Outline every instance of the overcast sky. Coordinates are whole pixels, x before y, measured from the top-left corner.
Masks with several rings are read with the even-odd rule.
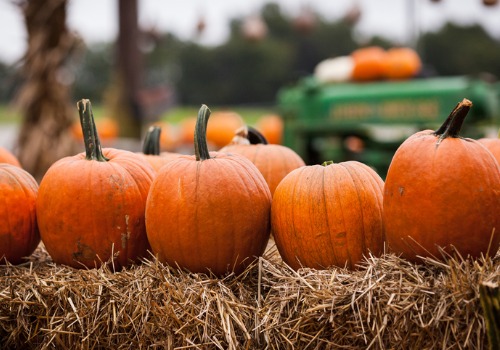
[[[480,23],[495,37],[500,40],[500,5],[484,7],[481,0],[442,0],[437,3],[427,0],[273,0],[279,4],[284,12],[291,16],[296,16],[304,5],[310,6],[328,21],[340,18],[356,3],[360,6],[362,13],[360,21],[356,27],[357,34],[364,37],[381,35],[401,43],[408,41],[412,21],[417,24],[420,31],[437,30],[446,20],[461,24],[469,24]],[[228,24],[231,19],[238,18],[258,12],[262,5],[269,2],[265,0],[239,1],[228,0],[139,0],[140,24],[145,27],[153,26],[159,29],[172,32],[182,39],[189,39],[193,37],[197,20],[203,15],[206,27],[201,39],[202,43],[212,45],[224,42],[228,34]],[[117,36],[117,0],[70,0],[68,11],[68,26],[77,32],[88,42],[111,41]],[[12,0],[0,0],[0,61],[11,63],[21,57],[26,47],[26,34],[21,13]],[[410,16],[410,8],[415,9]]]

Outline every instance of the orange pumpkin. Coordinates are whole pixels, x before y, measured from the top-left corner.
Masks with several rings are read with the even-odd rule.
[[[262,115],[257,121],[256,124],[256,129],[260,131],[270,144],[282,144],[283,133],[284,125],[283,119],[279,115],[273,114]]]
[[[420,257],[442,258],[441,249],[453,253],[452,246],[464,257],[470,256],[474,258],[487,253],[491,256],[495,256],[500,244],[500,168],[493,156],[477,141],[461,138],[459,132],[472,103],[464,98],[451,113],[445,122],[437,131],[427,130],[419,132],[411,136],[398,148],[389,167],[384,190],[384,216],[388,246],[393,251],[414,262],[421,261]]]
[[[119,135],[119,127],[118,122],[114,119],[108,117],[104,117],[96,120],[95,119],[96,127],[99,131],[99,136],[102,141],[106,143],[110,143],[116,139]],[[71,132],[73,136],[76,140],[82,140],[83,136],[82,128],[79,119],[73,123],[71,128]]]
[[[4,262],[4,259],[13,264],[18,264],[23,262],[23,258],[31,255],[38,245],[40,241],[40,237],[36,220],[36,214],[35,205],[38,189],[38,185],[36,181],[29,173],[17,166],[9,164],[0,164],[0,203],[0,262]]]
[[[264,179],[256,167],[247,159],[238,155],[230,155],[219,152],[209,152],[206,140],[206,129],[210,111],[204,104],[200,109],[195,130],[195,156],[181,156],[162,167],[152,185],[147,202],[146,211],[147,234],[153,251],[160,261],[194,272],[211,272],[219,277],[228,272],[241,273],[246,266],[263,253],[270,235],[270,218],[271,194]]]
[[[111,260],[115,268],[123,267],[146,256],[149,246],[146,235],[144,214],[147,195],[154,175],[153,169],[142,157],[132,152],[110,148],[102,149],[93,118],[90,101],[81,99],[78,104],[84,137],[85,152],[61,159],[52,165],[41,180],[36,206],[38,224],[42,241],[54,262],[78,268],[90,268],[97,267]]]
[[[193,146],[194,140],[194,131],[196,123],[196,117],[187,117],[182,120],[179,124],[180,131],[179,132],[179,140],[180,144],[189,145]]]
[[[15,155],[13,154],[7,149],[3,147],[0,147],[0,163],[5,163],[17,166],[17,167],[21,167],[21,165],[19,161]]]
[[[491,152],[499,164],[500,164],[500,132],[499,134],[499,138],[482,138],[478,140],[479,142]]]
[[[383,77],[385,70],[386,51],[380,47],[376,46],[372,46],[368,47],[360,48],[351,53],[354,65],[352,73],[352,79],[355,81],[371,81],[379,79]]]
[[[176,125],[165,121],[161,121],[153,124],[161,128],[160,139],[159,138],[160,147],[160,151],[170,151],[174,150],[178,146],[179,140],[179,134]]]
[[[407,47],[399,47],[397,48],[392,48],[387,51],[384,63],[384,77],[388,79],[395,80],[409,79],[415,76],[420,72],[422,65],[421,60],[418,54],[414,49]]]
[[[275,189],[284,177],[293,170],[306,165],[301,157],[291,149],[285,146],[274,144],[269,144],[264,136],[258,131],[251,127],[244,127],[239,130],[234,139],[234,143],[223,147],[219,152],[234,153],[239,154],[247,158],[257,167],[264,177],[272,194],[274,193]],[[238,143],[242,137],[246,142]]]
[[[143,146],[143,152],[138,154],[143,156],[148,162],[156,172],[164,165],[171,160],[177,158],[181,154],[172,152],[160,152],[160,143],[162,131],[161,126],[154,125],[149,128],[144,141]]]
[[[210,118],[211,123],[208,125],[206,133],[207,142],[208,142],[214,145],[214,147],[218,149],[230,143],[236,131],[240,128],[245,125],[245,124],[241,116],[235,112],[231,111],[217,111],[219,112],[214,112]]]
[[[383,181],[377,173],[369,167],[356,161],[349,161],[336,164],[328,161],[322,165],[305,166],[294,170],[283,179],[274,192],[272,207],[272,230],[278,250],[283,260],[294,269],[305,267],[320,269],[336,266],[353,268],[371,251],[375,256],[382,253],[384,241],[384,229],[382,214]]]

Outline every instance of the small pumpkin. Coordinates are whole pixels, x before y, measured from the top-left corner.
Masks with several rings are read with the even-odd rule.
[[[414,49],[407,47],[395,47],[386,51],[386,56],[384,60],[384,71],[383,76],[388,79],[393,80],[400,80],[412,78],[418,74],[423,66],[419,55]]]
[[[377,173],[365,164],[355,161],[348,161],[339,163],[326,162],[322,165],[305,166],[294,170],[283,179],[276,189],[273,198],[271,214],[272,232],[279,252],[283,260],[294,269],[304,267],[323,269],[333,266],[346,267],[352,269],[370,252],[376,256],[382,253],[384,241],[384,227],[382,217],[383,189],[383,181]]]
[[[148,130],[145,137],[143,145],[143,152],[139,154],[141,154],[149,163],[156,172],[165,164],[171,160],[176,158],[181,154],[172,152],[160,152],[160,143],[162,131],[161,127],[156,125],[152,125]]]
[[[259,170],[264,177],[272,194],[274,194],[275,189],[284,177],[293,170],[306,165],[301,157],[291,149],[285,146],[274,144],[269,144],[264,136],[256,129],[249,126],[245,126],[238,131],[233,139],[233,143],[222,148],[219,152],[234,153],[239,154],[249,159]]]
[[[23,262],[23,258],[31,255],[38,245],[40,241],[40,237],[36,220],[36,211],[35,206],[38,190],[38,185],[35,179],[26,171],[17,166],[9,164],[0,164],[0,203],[0,263],[6,260],[13,264],[18,264]]]
[[[13,154],[7,149],[3,147],[0,147],[0,163],[5,163],[17,166],[17,167],[21,167],[21,165],[19,161],[15,155]]]
[[[223,110],[214,112],[210,118],[211,122],[207,127],[206,134],[207,141],[213,145],[215,149],[219,149],[224,146],[228,144],[232,139],[236,131],[241,127],[245,125],[242,117],[237,113],[233,111],[227,110]]]
[[[454,247],[462,256],[476,258],[483,254],[495,255],[500,245],[500,172],[499,165],[491,154],[477,141],[460,137],[459,133],[465,118],[472,105],[471,101],[465,99],[456,106],[438,131],[426,130],[418,132],[404,141],[394,154],[386,179],[384,193],[384,216],[388,246],[394,252],[413,262],[420,262],[422,257],[443,258],[441,249],[451,253],[455,252],[450,246]]]
[[[365,47],[355,50],[350,54],[353,59],[353,69],[351,78],[355,81],[371,81],[379,79],[383,77],[385,70],[386,51],[382,48],[377,46],[368,46],[370,47]]]
[[[144,158],[132,152],[111,148],[102,149],[93,117],[90,100],[80,100],[77,105],[79,110],[85,145],[85,152],[61,159],[52,165],[41,180],[36,205],[38,224],[42,241],[54,262],[78,268],[91,268],[98,267],[111,260],[115,268],[127,266],[141,258],[146,257],[149,246],[146,235],[144,214],[147,195],[155,172]]]
[[[194,272],[211,273],[220,276],[228,272],[239,273],[257,257],[263,254],[270,235],[270,218],[271,196],[268,186],[259,171],[248,159],[235,154],[231,155],[220,152],[209,152],[206,139],[206,129],[210,114],[208,107],[203,105],[200,109],[195,130],[195,156],[182,155],[163,166],[158,173],[150,189],[146,207],[146,221],[147,233],[153,252],[161,262]]]
[[[282,144],[283,135],[284,127],[284,122],[281,116],[274,114],[265,114],[258,119],[255,125],[256,129],[260,131],[270,144]]]

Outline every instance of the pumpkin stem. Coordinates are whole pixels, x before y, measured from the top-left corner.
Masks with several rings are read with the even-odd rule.
[[[472,106],[472,102],[469,100],[464,98],[452,111],[445,121],[441,127],[434,132],[434,135],[439,136],[438,143],[444,139],[450,137],[454,138],[459,137],[459,133],[462,127],[464,121],[469,111]]]
[[[331,160],[327,161],[326,161],[322,163],[322,166],[326,166],[325,167],[329,165],[333,164],[335,163]]]
[[[251,142],[249,143],[253,145],[256,144],[263,144],[267,146],[268,142],[264,135],[261,133],[256,129],[254,127],[248,126],[247,139]]]
[[[198,113],[197,119],[195,127],[194,138],[194,142],[195,156],[197,161],[210,159],[210,156],[207,143],[206,136],[206,131],[209,117],[211,113],[210,109],[206,105],[202,104]]]
[[[161,127],[154,125],[149,128],[144,140],[143,149],[143,153],[147,155],[160,155],[160,143]]]
[[[103,155],[102,150],[101,144],[99,139],[96,127],[91,105],[90,100],[86,99],[83,99],[77,102],[77,106],[79,113],[83,136],[87,160],[95,160],[104,162],[110,160]]]

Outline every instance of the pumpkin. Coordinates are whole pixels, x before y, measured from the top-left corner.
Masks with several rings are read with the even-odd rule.
[[[418,54],[414,49],[407,47],[397,47],[387,50],[385,59],[384,60],[384,77],[391,80],[400,80],[412,78],[420,72],[422,65],[421,60]]]
[[[500,165],[500,131],[499,133],[499,137],[497,138],[482,138],[478,140],[480,143],[490,151]]]
[[[211,143],[215,149],[219,149],[224,146],[230,143],[236,131],[245,124],[242,118],[238,113],[231,111],[217,111],[219,112],[214,112],[210,119],[211,121],[207,128],[206,134],[207,142]]]
[[[206,139],[206,129],[211,110],[203,104],[199,112],[195,132],[195,156],[182,155],[173,160],[161,168],[151,186],[146,207],[146,221],[147,233],[153,252],[161,262],[194,272],[211,273],[221,276],[228,272],[240,273],[257,257],[263,254],[270,235],[270,220],[271,194],[263,177],[255,166],[247,159],[241,156],[217,152],[209,152]]]
[[[94,268],[111,261],[114,268],[118,269],[146,256],[149,246],[145,230],[145,220],[144,216],[146,199],[154,174],[153,170],[146,160],[132,152],[110,148],[102,149],[94,121],[90,100],[81,100],[77,104],[79,110],[85,145],[85,152],[61,159],[52,165],[41,180],[36,205],[38,224],[42,241],[54,262],[78,268]]]
[[[107,117],[103,117],[96,120],[95,119],[96,127],[99,131],[99,136],[102,141],[109,144],[113,142],[119,135],[119,127],[118,122],[114,119]],[[73,136],[76,140],[82,140],[83,136],[82,128],[79,120],[76,120],[73,124],[71,128],[71,132]]]
[[[233,140],[233,143],[222,148],[219,152],[234,153],[239,154],[249,159],[259,170],[264,177],[272,194],[274,193],[275,189],[284,177],[293,170],[306,165],[301,157],[291,149],[285,146],[274,144],[269,144],[264,136],[257,130],[251,127],[244,127],[239,130]],[[242,137],[244,141],[239,141]]]
[[[171,151],[176,149],[179,143],[179,134],[177,128],[177,126],[171,123],[164,121],[160,121],[160,122],[153,124],[161,128],[160,139],[159,138],[160,147],[160,151]]]
[[[13,264],[18,264],[22,262],[24,257],[31,255],[40,242],[40,238],[36,220],[36,212],[35,205],[38,189],[38,185],[35,179],[26,171],[17,166],[9,164],[0,164],[0,203],[0,262],[6,260]]]
[[[3,147],[0,147],[0,163],[5,163],[17,166],[17,167],[21,167],[21,165],[19,161],[15,155],[13,154],[7,149]]]
[[[160,143],[162,131],[162,127],[154,125],[149,128],[147,133],[143,145],[143,151],[144,152],[140,153],[156,172],[165,164],[171,160],[174,159],[180,155],[179,153],[169,152],[160,152]]]
[[[267,114],[262,116],[257,120],[256,125],[256,129],[260,131],[270,144],[282,144],[284,125],[283,119],[279,115],[273,114]]]
[[[306,166],[294,170],[283,179],[276,189],[273,198],[271,214],[272,230],[277,248],[284,262],[295,270],[304,267],[323,269],[333,266],[346,267],[352,269],[370,252],[377,256],[382,253],[384,241],[384,227],[382,218],[383,188],[383,181],[377,173],[365,164],[355,161],[337,163],[326,162],[321,165]]]
[[[380,47],[376,46],[370,46],[354,50],[351,54],[353,61],[353,69],[350,77],[355,81],[371,81],[379,79],[383,77],[385,70],[386,51]]]
[[[179,126],[180,130],[179,134],[179,141],[181,144],[188,145],[192,146],[194,143],[194,131],[196,123],[197,118],[195,117],[186,117],[180,121]]]
[[[388,246],[394,252],[413,262],[420,262],[421,258],[430,257],[437,259],[443,259],[443,251],[450,254],[457,252],[464,257],[469,256],[475,258],[488,253],[492,256],[496,255],[500,242],[500,173],[499,166],[492,155],[477,141],[460,137],[459,133],[465,118],[472,105],[471,101],[464,99],[450,114],[441,127],[437,131],[427,130],[418,132],[404,141],[396,151],[389,167],[384,190],[384,216]]]

